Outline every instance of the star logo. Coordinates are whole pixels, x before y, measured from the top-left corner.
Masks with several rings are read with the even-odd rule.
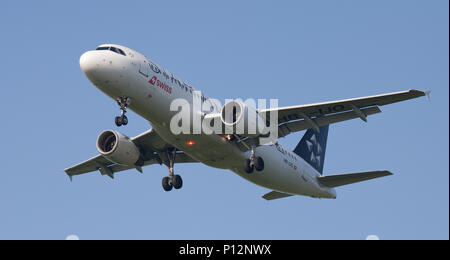
[[[321,162],[321,157],[320,155],[322,151],[322,146],[321,148],[319,141],[318,143],[317,137],[314,133],[310,139],[311,140],[306,140],[306,144],[308,149],[311,154],[310,161],[316,163],[319,167]]]

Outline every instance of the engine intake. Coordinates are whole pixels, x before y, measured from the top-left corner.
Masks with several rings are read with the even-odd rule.
[[[267,133],[266,124],[265,120],[261,117],[255,109],[251,107],[246,105],[240,101],[237,100],[226,103],[223,107],[221,113],[221,120],[225,127],[225,134],[237,134],[250,137],[255,137],[263,135]]]
[[[104,157],[113,162],[119,164],[130,166],[134,166],[139,161],[140,157],[140,152],[137,146],[132,142],[130,138],[116,131],[110,130],[106,130],[100,134],[97,140],[97,149]]]

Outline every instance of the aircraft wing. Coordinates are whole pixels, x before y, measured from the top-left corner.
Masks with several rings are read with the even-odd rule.
[[[155,164],[164,164],[168,165],[168,160],[165,152],[175,148],[166,142],[152,129],[131,139],[143,154],[143,157],[145,161],[143,166]],[[95,171],[99,170],[102,175],[107,175],[112,178],[114,177],[114,173],[123,171],[134,168],[141,172],[141,167],[133,167],[114,163],[105,158],[101,154],[94,157],[72,167],[65,169],[66,174],[72,179],[73,176]],[[181,163],[198,162],[193,159],[182,151],[177,151],[175,159],[175,163]]]
[[[335,101],[295,106],[275,108],[260,110],[257,113],[266,115],[266,119],[269,120],[271,111],[278,111],[279,132],[278,136],[283,137],[291,133],[308,129],[313,129],[318,132],[319,127],[322,126],[357,118],[367,121],[367,116],[381,112],[379,106],[390,104],[429,95],[429,92],[425,92],[417,90],[404,91],[379,95],[357,98]]]

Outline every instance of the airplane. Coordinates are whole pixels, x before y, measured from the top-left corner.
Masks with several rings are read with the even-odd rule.
[[[115,173],[131,169],[135,169],[141,173],[143,166],[158,164],[167,166],[170,173],[161,180],[164,191],[183,188],[182,177],[174,172],[174,165],[181,163],[202,163],[211,167],[230,170],[248,181],[271,190],[262,197],[268,201],[297,195],[318,198],[337,199],[336,187],[391,175],[390,171],[382,170],[340,174],[324,175],[323,171],[329,125],[344,121],[358,118],[366,122],[368,116],[380,113],[380,106],[429,95],[429,91],[409,90],[372,96],[304,105],[259,109],[253,108],[240,101],[230,101],[221,107],[217,104],[177,77],[135,50],[117,44],[102,44],[94,50],[85,52],[80,58],[80,67],[85,76],[102,92],[117,102],[122,113],[115,118],[115,124],[119,126],[128,125],[127,109],[130,109],[149,122],[152,128],[135,137],[131,138],[115,130],[106,130],[99,135],[96,144],[99,155],[64,170],[69,177],[95,171],[113,178]],[[231,130],[224,133],[173,133],[170,120],[179,112],[170,109],[171,103],[179,99],[185,100],[192,110],[195,96],[210,109],[206,111],[202,108],[191,112],[203,118],[214,119],[212,127],[218,122],[220,128]],[[268,143],[261,142],[261,137],[268,132],[238,132],[236,126],[240,123],[246,128],[250,128],[263,122],[267,124],[272,114],[274,123],[271,129],[278,131],[277,139]],[[307,131],[294,150],[290,150],[278,142],[278,139],[303,130]],[[257,121],[251,119],[251,113],[245,111],[255,111]]]

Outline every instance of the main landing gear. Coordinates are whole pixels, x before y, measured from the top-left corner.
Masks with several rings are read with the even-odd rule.
[[[251,151],[250,158],[245,160],[244,163],[244,171],[249,174],[253,173],[253,172],[256,168],[256,171],[262,171],[264,168],[264,161],[262,158],[255,155],[254,147],[251,147]]]
[[[125,114],[127,111],[126,112],[127,107],[131,104],[131,99],[127,97],[121,97],[117,99],[117,102],[120,107],[121,112],[121,116],[119,116],[115,117],[115,124],[119,127],[123,125],[127,125],[128,123],[128,119]]]
[[[180,175],[175,175],[174,172],[174,165],[176,153],[176,149],[171,150],[173,151],[167,151],[167,155],[169,162],[169,167],[168,165],[169,171],[169,176],[165,177],[162,179],[162,183],[163,189],[167,192],[172,190],[172,188],[178,189],[182,189],[183,181]]]

